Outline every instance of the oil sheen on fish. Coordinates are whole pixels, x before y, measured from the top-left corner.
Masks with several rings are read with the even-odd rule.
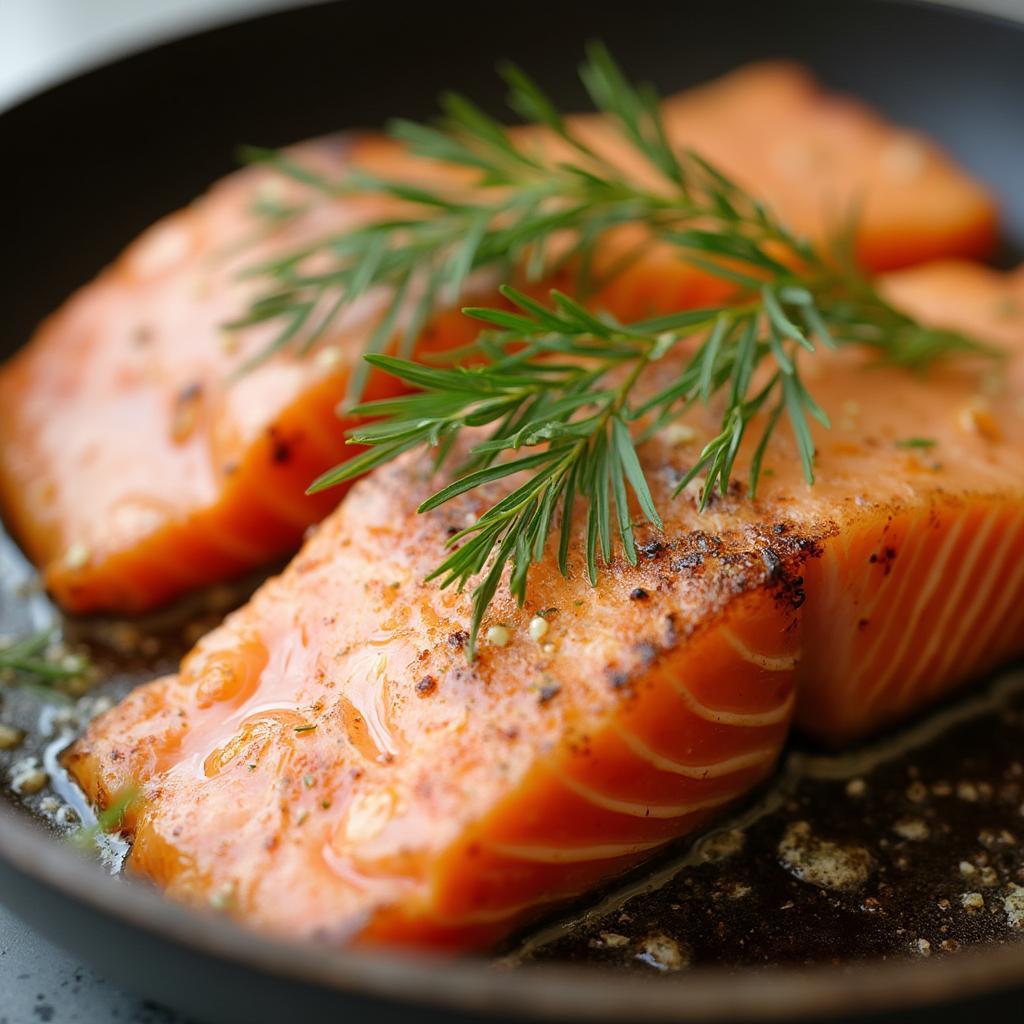
[[[564,579],[551,551],[530,578],[527,605],[521,609],[502,590],[484,623],[508,628],[507,645],[483,644],[473,665],[464,659],[469,598],[424,582],[450,537],[497,496],[473,493],[424,516],[415,507],[435,486],[421,457],[407,457],[361,480],[285,571],[196,646],[177,675],[143,687],[92,726],[66,760],[90,797],[103,806],[128,787],[143,786],[126,828],[135,840],[128,867],[188,904],[219,906],[242,922],[283,935],[346,943],[466,949],[488,945],[551,903],[578,894],[708,821],[767,776],[793,723],[828,741],[842,741],[902,717],[1024,646],[1024,272],[1006,276],[973,265],[950,263],[893,274],[884,286],[922,319],[963,326],[1008,348],[1005,366],[959,361],[921,376],[868,364],[859,350],[817,355],[805,365],[809,382],[836,427],[817,431],[817,483],[806,485],[790,434],[774,434],[756,501],[741,486],[700,513],[695,493],[670,494],[717,424],[710,410],[693,411],[691,440],[660,434],[639,449],[665,528],[640,530],[638,566],[616,559],[592,588],[586,578],[579,519]]]
[[[191,589],[247,572],[297,548],[305,528],[332,509],[340,491],[306,497],[305,488],[322,470],[351,455],[335,410],[367,339],[379,322],[384,297],[375,293],[347,311],[309,359],[283,354],[238,379],[234,371],[273,337],[267,324],[228,334],[221,327],[244,310],[256,284],[238,280],[238,271],[311,240],[381,214],[384,200],[365,196],[319,206],[295,222],[271,231],[250,213],[257,198],[289,202],[292,193],[264,170],[249,169],[228,179],[190,207],[160,222],[41,326],[34,340],[0,372],[0,507],[6,520],[42,573],[49,591],[69,611],[131,613],[152,609]],[[865,265],[877,270],[940,256],[985,256],[993,244],[995,215],[990,196],[924,139],[886,124],[859,103],[823,93],[801,70],[788,65],[757,65],[665,102],[665,120],[674,143],[694,146],[774,207],[795,228],[819,239],[847,217],[854,199],[861,201],[858,250]],[[715,301],[721,289],[664,247],[653,249],[598,297],[598,303],[623,319]],[[354,165],[385,175],[418,180],[452,172],[409,157],[400,147],[377,136],[358,135],[306,145],[295,156],[333,177]],[[644,169],[605,122],[586,116],[577,123],[595,149],[633,175]],[[453,313],[438,316],[421,338],[421,350],[463,344],[472,334],[468,321]],[[637,241],[627,229],[610,236],[598,259],[609,266]],[[519,134],[523,145],[552,147],[552,139],[533,128]],[[375,376],[365,397],[382,397],[391,385]],[[484,297],[495,282],[479,281]]]

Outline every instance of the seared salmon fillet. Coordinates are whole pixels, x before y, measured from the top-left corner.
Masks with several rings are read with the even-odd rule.
[[[257,284],[238,280],[238,271],[389,210],[383,198],[358,197],[320,205],[294,222],[270,231],[251,212],[254,203],[282,182],[265,169],[250,169],[229,178],[185,210],[163,220],[127,249],[121,258],[42,325],[33,341],[0,372],[0,509],[55,597],[68,611],[134,613],[156,607],[193,588],[238,575],[296,549],[305,528],[332,509],[339,492],[306,497],[305,488],[320,472],[351,455],[335,410],[365,343],[379,322],[385,296],[371,295],[345,313],[308,359],[284,353],[239,378],[234,371],[273,337],[267,324],[226,335],[221,326],[244,310]],[[695,147],[772,205],[798,229],[820,239],[845,220],[855,199],[861,204],[858,250],[866,265],[877,270],[943,255],[984,256],[993,244],[995,216],[990,196],[924,139],[887,124],[858,102],[828,95],[797,67],[771,63],[745,69],[664,103],[665,122],[673,143]],[[694,271],[667,247],[653,247],[597,297],[596,302],[623,319],[717,301],[723,285]],[[452,175],[450,168],[411,159],[405,149],[379,136],[359,135],[308,144],[293,156],[334,178],[350,167],[417,181]],[[645,169],[605,121],[592,116],[573,121],[597,151],[633,175]],[[463,344],[473,329],[458,313],[439,315],[421,338],[421,351]],[[609,236],[597,261],[608,268],[637,241],[625,228]],[[517,135],[523,146],[556,147],[549,134],[529,127]],[[382,397],[392,384],[374,376],[364,397]]]
[[[800,728],[834,744],[860,737],[907,716],[964,681],[1024,653],[1024,267],[1006,275],[979,266],[949,263],[902,272],[888,278],[889,297],[925,321],[960,329],[1006,348],[1006,365],[983,369],[979,378],[955,364],[920,380],[881,370],[849,382],[813,380],[813,388],[837,393],[829,408],[838,429],[818,434],[821,478],[808,497],[835,505],[826,511],[837,532],[805,569],[804,647],[797,717]],[[912,447],[892,448],[895,440]]]
[[[128,866],[186,903],[218,905],[248,925],[328,942],[466,948],[489,944],[551,902],[576,895],[706,822],[770,773],[795,714],[804,730],[831,741],[857,735],[920,707],[976,672],[1024,650],[1024,407],[1024,271],[1008,276],[967,264],[945,264],[893,275],[884,287],[922,319],[959,324],[1006,346],[1011,356],[996,379],[989,364],[957,362],[920,376],[868,364],[864,352],[819,353],[807,365],[816,395],[837,426],[818,432],[818,480],[812,488],[801,477],[794,441],[786,432],[773,435],[757,500],[737,489],[700,512],[696,493],[670,494],[718,423],[712,410],[694,411],[687,440],[664,431],[639,449],[665,529],[641,528],[637,567],[617,558],[591,587],[584,568],[583,516],[576,516],[566,580],[551,550],[531,575],[524,609],[501,589],[484,625],[504,626],[469,665],[464,657],[470,598],[423,581],[442,557],[445,541],[501,494],[472,492],[426,515],[414,511],[438,484],[415,452],[361,480],[283,572],[197,645],[177,675],[146,685],[93,725],[65,761],[92,799],[103,807],[125,790],[142,787],[125,825],[134,842]]]

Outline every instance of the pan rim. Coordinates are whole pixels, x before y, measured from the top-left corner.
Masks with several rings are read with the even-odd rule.
[[[0,804],[0,855],[18,872],[66,897],[152,936],[231,964],[285,980],[344,994],[356,994],[404,1004],[541,1019],[684,1021],[770,1021],[927,1008],[1024,983],[1024,944],[980,945],[949,959],[871,959],[839,969],[823,965],[802,968],[780,967],[746,973],[737,985],[735,972],[719,968],[698,968],[673,977],[655,979],[625,975],[577,965],[536,965],[517,971],[503,970],[479,958],[454,959],[430,953],[349,949],[275,939],[238,926],[214,912],[181,906],[139,883],[123,884],[94,862],[57,843],[45,830]]]
[[[53,836],[0,803],[0,857],[21,875],[120,923],[219,960],[329,991],[442,1008],[568,1020],[779,1020],[846,1013],[921,1008],[1024,983],[1024,944],[975,947],[953,959],[866,961],[837,968],[822,966],[749,971],[738,986],[735,973],[719,968],[698,968],[668,979],[635,978],[579,965],[536,965],[525,971],[502,971],[481,960],[453,960],[427,954],[336,949],[310,943],[285,942],[248,931],[213,913],[187,909],[138,884],[124,885],[55,840]],[[0,110],[0,134],[7,118],[90,75],[106,72],[163,47],[242,24],[284,17],[331,0],[309,0],[304,4],[264,10],[254,17],[232,18],[119,49],[112,60],[102,57],[76,68]],[[990,10],[971,10],[934,0],[861,0],[876,7],[924,11],[953,20],[995,23],[1024,36],[1022,22]]]
[[[284,941],[242,928],[221,915],[176,904],[141,883],[126,884],[0,804],[0,855],[15,871],[96,912],[155,937],[222,962],[344,995],[368,996],[389,1002],[538,1019],[680,1021],[769,1021],[835,1016],[855,1008],[858,1013],[920,1009],[994,992],[1024,982],[1024,944],[983,945],[966,950],[953,959],[864,960],[839,969],[826,965],[748,971],[738,986],[736,971],[705,966],[666,978],[636,977],[574,964],[537,964],[521,970],[505,970],[479,958],[452,959],[429,953],[340,949],[309,942]]]

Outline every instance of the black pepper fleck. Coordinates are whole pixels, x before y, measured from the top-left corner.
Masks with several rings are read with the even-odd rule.
[[[269,436],[271,444],[271,460],[277,464],[282,464],[287,462],[291,459],[292,449],[290,443],[277,432],[274,428],[270,428],[269,432]]]
[[[447,640],[449,647],[460,651],[465,645],[469,638],[469,634],[464,630],[457,630],[448,635]]]
[[[561,685],[552,682],[543,684],[539,691],[538,699],[540,704],[545,704],[552,700],[560,693]]]

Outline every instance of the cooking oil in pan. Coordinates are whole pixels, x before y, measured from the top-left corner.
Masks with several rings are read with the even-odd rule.
[[[666,974],[705,964],[748,969],[783,964],[844,963],[869,958],[949,956],[972,944],[1024,939],[1024,672],[1006,674],[900,732],[850,753],[834,755],[793,747],[774,781],[728,820],[604,892],[518,937],[499,958],[503,965],[516,967],[550,961],[584,962],[614,969]],[[141,682],[171,670],[186,647],[244,594],[236,591],[141,627],[112,622],[67,626],[71,641],[88,634],[102,681],[80,698],[0,685],[0,793],[24,811],[44,821],[60,842],[96,821],[80,790],[60,766],[59,755],[92,718]],[[47,626],[55,616],[18,551],[0,533],[0,632],[15,635]],[[99,855],[112,871],[119,870],[128,849],[122,841],[109,837],[99,839]]]

